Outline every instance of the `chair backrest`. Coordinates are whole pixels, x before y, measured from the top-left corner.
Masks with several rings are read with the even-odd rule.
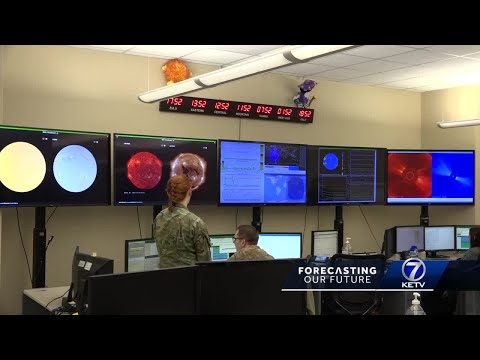
[[[370,314],[378,310],[381,304],[381,294],[375,291],[367,290],[365,291],[333,291],[323,292],[322,297],[323,307],[322,314],[337,314],[360,315]],[[386,262],[385,256],[381,254],[369,255],[358,255],[336,254],[330,259],[329,266],[336,267],[350,266],[355,267],[366,266],[370,267],[374,266],[377,270],[376,274],[370,276],[371,282],[379,284],[385,270]],[[362,284],[357,284],[357,288],[362,286]],[[369,285],[363,285],[366,287]]]

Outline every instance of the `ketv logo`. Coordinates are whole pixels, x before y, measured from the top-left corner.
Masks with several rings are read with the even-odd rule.
[[[426,274],[426,267],[425,263],[421,260],[417,258],[412,258],[405,261],[402,266],[402,274],[405,279],[409,281],[405,282],[402,282],[402,288],[425,288],[425,282],[419,282]]]

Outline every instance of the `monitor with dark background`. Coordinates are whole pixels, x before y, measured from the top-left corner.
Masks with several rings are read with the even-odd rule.
[[[306,204],[306,145],[246,141],[220,140],[219,149],[220,205],[273,205]]]
[[[112,274],[114,270],[114,260],[109,258],[100,257],[85,253],[80,252],[78,246],[77,246],[74,253],[72,264],[72,281],[68,300],[75,302],[77,311],[81,313],[85,311],[87,303],[88,289],[88,280],[90,276],[106,274]]]
[[[75,205],[111,205],[110,183],[110,134],[68,130],[60,130],[7,126],[0,126],[0,207],[6,207],[29,206],[33,207]]]
[[[475,150],[388,150],[387,204],[415,204],[419,205],[454,204],[473,205],[475,196]]]
[[[380,148],[341,147],[319,146],[308,146],[308,175],[309,192],[308,196],[310,204],[334,205],[359,204],[385,204],[385,163],[386,149]]]
[[[114,134],[114,205],[158,205],[167,203],[166,185],[168,180],[175,175],[186,175],[192,183],[193,193],[190,204],[217,204],[217,140],[179,138],[139,135]]]

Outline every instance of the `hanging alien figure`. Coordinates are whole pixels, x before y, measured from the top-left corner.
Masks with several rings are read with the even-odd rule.
[[[315,86],[317,84],[315,81],[311,80],[306,80],[301,84],[299,86],[300,91],[297,94],[293,99],[297,107],[307,108],[311,106],[312,101],[316,98],[315,97],[314,95],[310,100],[307,93],[311,91]]]

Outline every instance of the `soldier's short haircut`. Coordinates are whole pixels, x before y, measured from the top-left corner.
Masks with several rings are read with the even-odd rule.
[[[257,245],[259,237],[257,229],[253,226],[249,225],[241,225],[237,227],[238,235],[238,237],[245,239],[249,244],[253,245]]]

